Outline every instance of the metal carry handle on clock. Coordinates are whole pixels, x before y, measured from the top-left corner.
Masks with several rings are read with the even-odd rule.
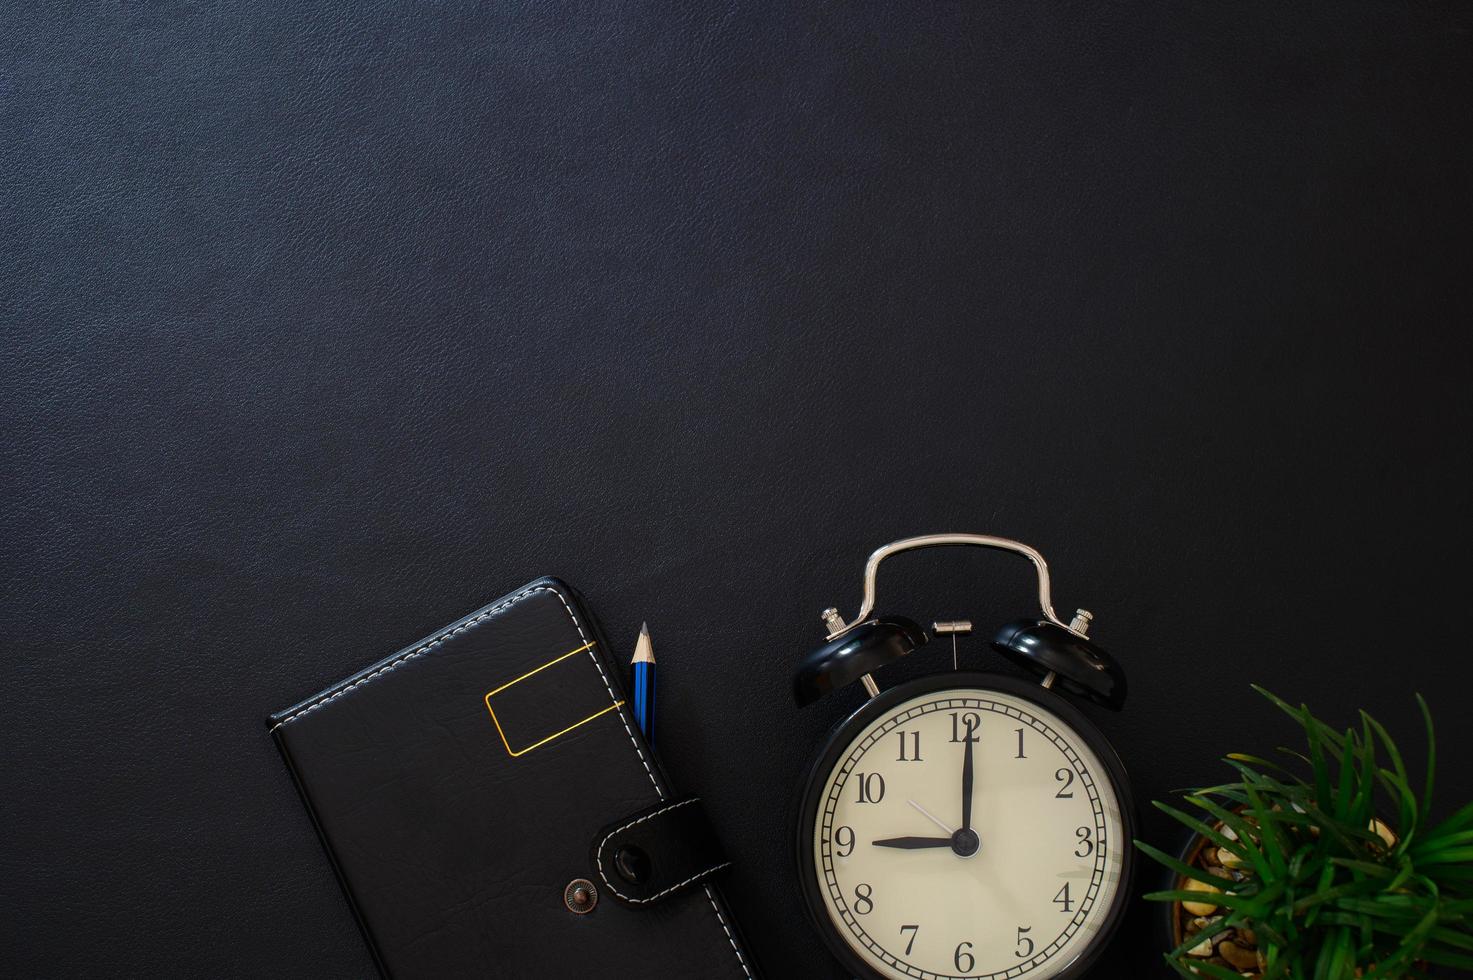
[[[837,609],[826,610],[824,614],[826,625],[830,626],[830,640],[863,622],[874,611],[878,568],[884,559],[900,552],[942,546],[976,546],[1014,552],[1030,560],[1037,570],[1039,599],[1041,610],[1048,621],[1084,637],[1085,629],[1076,629],[1058,619],[1052,607],[1050,580],[1047,564],[1042,555],[1032,547],[1016,540],[982,534],[954,533],[917,536],[899,540],[878,548],[870,555],[865,568],[863,601],[859,612],[853,620],[846,624],[839,618],[837,629],[828,614],[838,615]],[[1081,609],[1080,614],[1087,625],[1091,615]]]
[[[1117,710],[1123,705],[1126,689],[1124,675],[1112,657],[1087,637],[1093,614],[1080,608],[1070,624],[1060,620],[1053,610],[1048,565],[1037,549],[1013,539],[981,534],[957,533],[918,536],[891,542],[872,552],[865,566],[862,606],[853,620],[846,622],[835,607],[821,613],[828,630],[827,643],[804,658],[794,676],[794,696],[803,706],[838,688],[859,680],[872,698],[879,692],[872,672],[907,655],[930,641],[930,635],[916,622],[899,616],[874,617],[878,568],[885,558],[904,551],[945,546],[976,546],[1012,552],[1028,559],[1036,568],[1041,619],[1013,620],[999,629],[991,641],[992,648],[1026,669],[1041,675],[1043,687],[1055,686]],[[970,623],[935,624],[948,633],[971,632]]]

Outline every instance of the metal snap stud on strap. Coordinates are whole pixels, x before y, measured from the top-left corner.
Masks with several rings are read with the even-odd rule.
[[[597,890],[591,881],[581,878],[576,878],[569,882],[564,891],[563,898],[565,905],[570,912],[579,915],[584,915],[593,911],[597,904],[598,898]]]

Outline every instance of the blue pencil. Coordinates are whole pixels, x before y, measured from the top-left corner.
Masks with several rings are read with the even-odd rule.
[[[654,739],[655,686],[655,659],[647,624],[642,624],[632,661],[633,712],[636,722],[649,744],[653,745]]]

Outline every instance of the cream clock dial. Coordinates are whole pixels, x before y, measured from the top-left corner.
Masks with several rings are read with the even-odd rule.
[[[1119,763],[1109,766],[1081,731],[1082,715],[1072,724],[1034,698],[978,686],[930,686],[934,688],[894,703],[830,749],[827,773],[815,773],[816,800],[810,791],[811,833],[805,858],[812,862],[810,882],[837,938],[878,977],[929,980],[1027,978],[1041,980],[1067,975],[1118,909],[1129,832],[1116,782]]]

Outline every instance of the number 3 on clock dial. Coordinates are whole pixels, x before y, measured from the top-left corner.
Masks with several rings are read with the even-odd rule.
[[[1100,928],[1118,889],[1122,852],[1120,805],[1098,758],[1078,733],[1049,711],[1025,699],[994,690],[942,690],[901,703],[872,722],[842,751],[823,788],[814,830],[813,855],[820,892],[833,925],[849,947],[882,977],[977,978],[1048,980],[1066,968]]]

